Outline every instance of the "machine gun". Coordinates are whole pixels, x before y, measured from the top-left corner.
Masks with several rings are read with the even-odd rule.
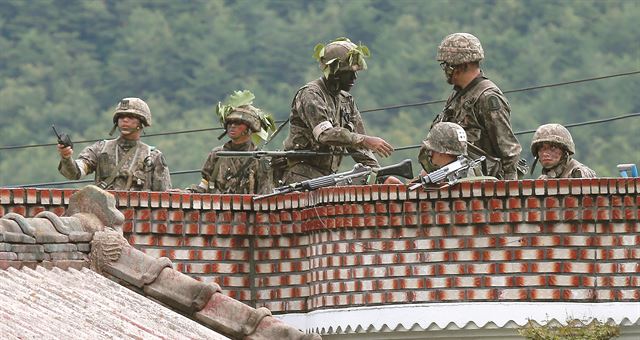
[[[448,185],[453,185],[466,176],[470,168],[474,167],[485,159],[484,155],[475,160],[469,160],[461,154],[456,161],[446,165],[439,169],[421,177],[420,182],[414,184],[409,187],[409,190],[414,190],[421,186],[428,188],[430,184],[437,184],[446,180]]]
[[[66,133],[58,134],[58,132],[56,130],[54,125],[52,124],[51,126],[57,138],[57,142],[65,147],[71,147],[73,150],[73,144],[69,136],[70,135],[64,134]]]
[[[352,170],[340,173],[333,174],[316,178],[275,188],[273,193],[264,195],[254,196],[252,200],[258,200],[286,193],[297,191],[309,191],[324,187],[340,185],[349,185],[359,178],[364,178],[373,173],[378,177],[388,176],[392,175],[399,176],[406,178],[413,178],[411,159],[406,159],[399,163],[379,168],[372,168],[359,163],[355,164]]]

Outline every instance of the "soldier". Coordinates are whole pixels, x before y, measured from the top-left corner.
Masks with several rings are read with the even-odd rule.
[[[454,162],[462,155],[467,156],[467,135],[463,128],[457,124],[449,122],[441,122],[434,125],[430,130],[419,151],[418,160],[423,168],[419,177],[412,179],[410,183],[417,181],[428,173],[439,169],[449,164]],[[480,169],[470,168],[466,177],[471,177],[478,178],[482,176]],[[399,180],[394,177],[386,181],[386,184],[404,184]],[[495,179],[494,177],[489,177],[483,176],[482,179],[490,178]]]
[[[227,143],[211,150],[201,170],[202,180],[198,185],[193,185],[186,191],[204,193],[243,194],[266,194],[273,191],[273,183],[272,174],[266,158],[219,157],[215,154],[220,151],[255,151],[256,147],[252,140],[252,135],[267,140],[269,130],[274,130],[274,121],[270,115],[251,105],[255,97],[250,91],[237,91],[223,103],[219,102],[216,111],[225,130],[230,139]]]
[[[364,58],[369,56],[369,49],[363,45],[356,45],[346,38],[339,38],[324,46],[320,44],[316,45],[314,55],[323,71],[323,77],[308,83],[297,91],[292,103],[289,134],[284,143],[284,150],[308,150],[333,153],[330,155],[317,156],[310,158],[291,158],[287,160],[287,168],[283,181],[288,184],[335,173],[339,168],[342,158],[341,153],[348,151],[356,162],[373,167],[380,167],[373,151],[384,157],[389,156],[393,150],[392,146],[381,138],[367,135],[361,116],[355,104],[354,99],[349,93],[357,78],[357,72],[367,68]]]
[[[538,179],[559,178],[593,178],[597,176],[593,170],[572,158],[575,153],[575,145],[569,131],[563,126],[559,124],[546,124],[540,126],[534,134],[531,146],[531,151],[535,159],[532,168],[532,173],[537,161],[543,166],[542,173]]]
[[[432,127],[423,143],[419,152],[418,159],[423,168],[424,172],[430,172],[438,169],[457,160],[460,155],[467,156],[467,135],[464,129],[460,125],[449,122],[442,122],[436,124]],[[468,174],[470,176],[479,176],[483,174],[477,169],[471,169]]]
[[[58,143],[57,148],[61,158],[58,168],[59,172],[68,179],[77,180],[95,171],[95,184],[103,189],[114,190],[155,191],[165,191],[172,188],[169,171],[165,158],[159,150],[140,141],[140,137],[144,127],[151,126],[151,113],[147,104],[139,98],[124,98],[118,104],[113,116],[113,126],[110,135],[118,128],[121,134],[117,139],[99,141],[85,148],[80,154],[77,160],[73,160],[73,150]]]
[[[480,62],[485,56],[479,40],[473,35],[466,33],[454,33],[444,38],[438,49],[437,58],[445,74],[448,83],[454,85],[453,92],[448,99],[443,111],[436,117],[432,125],[439,122],[454,122],[463,127],[467,134],[469,141],[469,153],[472,158],[476,159],[483,155],[489,160],[483,166],[483,173],[502,179],[512,180],[517,179],[519,157],[522,149],[512,130],[510,119],[510,107],[508,101],[498,87],[491,81],[484,76],[480,67]]]

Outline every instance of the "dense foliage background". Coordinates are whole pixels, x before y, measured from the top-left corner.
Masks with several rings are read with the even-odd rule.
[[[547,0],[441,1],[374,0],[330,1],[276,1],[72,0],[0,1],[0,146],[55,143],[50,127],[53,122],[76,141],[107,138],[115,105],[121,97],[133,96],[145,99],[152,109],[153,123],[147,134],[218,126],[213,106],[235,89],[250,89],[258,96],[254,104],[273,113],[279,121],[288,116],[290,102],[297,88],[321,74],[312,56],[314,44],[345,35],[370,47],[369,70],[362,72],[353,91],[360,109],[444,99],[450,90],[435,59],[436,47],[447,34],[464,30],[479,37],[485,49],[484,72],[504,90],[640,70],[640,4],[636,1]],[[546,122],[571,123],[616,116],[640,111],[640,75],[635,75],[509,94],[515,131],[531,130]],[[616,176],[615,164],[640,161],[639,117],[570,129],[577,145],[577,158],[604,176]],[[390,141],[396,147],[418,144],[426,135],[426,130],[442,103],[366,113],[362,114],[369,131]],[[54,146],[0,150],[0,186],[65,180],[57,171],[58,156]],[[200,169],[209,149],[223,142],[216,139],[220,130],[146,137],[145,141],[164,152],[172,171]],[[174,186],[183,187],[198,181],[198,173],[173,175]],[[398,151],[382,164],[416,156],[417,150]],[[527,159],[532,160],[529,149],[531,134],[519,135]],[[280,149],[286,129],[268,149]],[[75,145],[77,155],[86,144]]]

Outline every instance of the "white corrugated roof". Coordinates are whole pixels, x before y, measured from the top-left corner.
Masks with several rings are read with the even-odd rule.
[[[287,314],[277,316],[283,321],[298,328],[322,334],[364,333],[418,330],[488,329],[515,328],[525,325],[529,320],[542,324],[551,321],[563,324],[569,319],[611,321],[622,326],[640,326],[640,302],[584,303],[530,302],[475,302],[473,303],[443,303],[433,304],[387,305],[313,311],[305,314]]]
[[[38,266],[36,270],[25,268],[19,270],[12,268],[0,271],[0,333],[4,339],[10,338],[33,339],[131,339],[229,339],[201,325],[86,268],[80,271],[72,269],[66,270],[55,268],[48,270]]]

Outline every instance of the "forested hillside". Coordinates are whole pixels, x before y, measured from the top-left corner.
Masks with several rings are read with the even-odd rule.
[[[347,1],[273,0],[208,1],[142,0],[7,0],[0,2],[0,186],[59,181],[66,180],[57,172],[58,156],[54,146],[11,148],[7,146],[55,143],[51,123],[77,141],[108,138],[114,107],[121,97],[141,97],[149,103],[153,116],[153,126],[145,130],[149,134],[218,127],[213,107],[234,89],[249,89],[256,94],[255,105],[274,113],[277,120],[286,119],[293,94],[301,85],[321,75],[312,55],[314,45],[344,35],[368,45],[372,54],[367,71],[360,72],[353,93],[361,110],[443,99],[451,92],[435,59],[437,45],[449,32],[469,32],[480,38],[485,51],[484,72],[505,91],[640,70],[640,2],[615,0],[533,1],[451,1],[355,0]],[[512,105],[512,122],[516,131],[532,130],[544,122],[576,123],[640,112],[640,74],[506,94]],[[577,146],[577,158],[604,176],[617,176],[615,164],[640,162],[640,116],[616,121],[570,128]],[[442,103],[362,113],[369,131],[390,141],[396,147],[419,144]],[[146,143],[157,146],[166,155],[171,171],[199,170],[209,150],[223,142],[216,139],[220,130],[144,137]],[[174,186],[181,188],[198,181],[199,173],[173,175]],[[417,149],[396,152],[385,164],[417,156]],[[529,150],[531,134],[520,134],[524,157],[533,160]],[[286,130],[267,149],[280,149]],[[87,144],[76,143],[75,156]]]

